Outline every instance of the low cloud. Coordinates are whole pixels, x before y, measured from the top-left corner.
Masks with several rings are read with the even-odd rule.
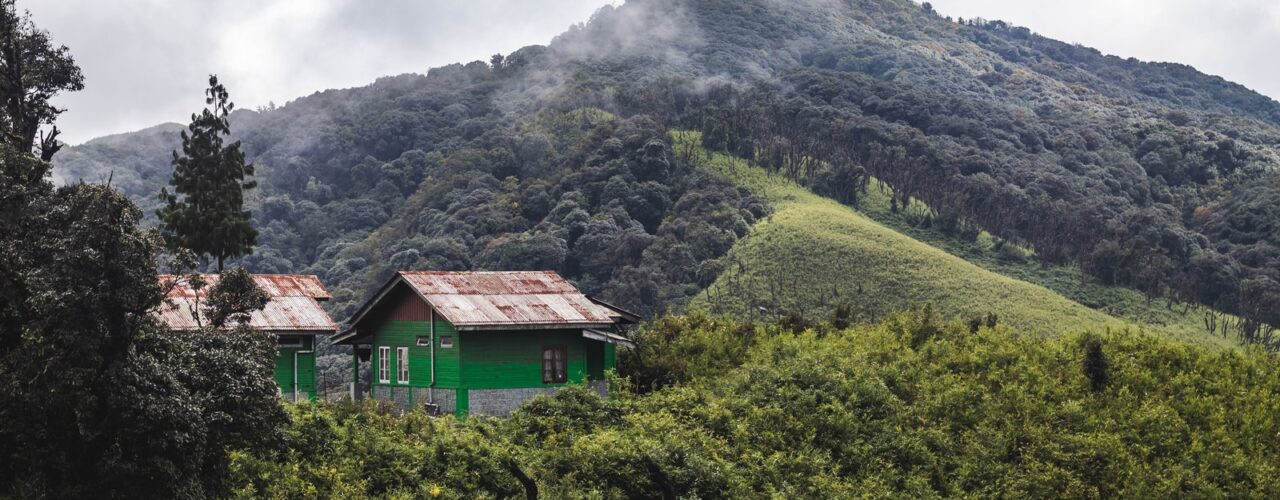
[[[361,1],[357,0],[229,0],[217,2],[176,2],[165,0],[18,0],[18,8],[30,10],[37,25],[51,32],[55,40],[69,47],[86,75],[86,90],[60,97],[58,103],[70,110],[58,121],[64,138],[74,144],[102,135],[131,131],[164,122],[187,122],[190,114],[203,106],[202,93],[209,73],[216,73],[228,87],[238,107],[251,108],[274,102],[278,104],[321,90],[365,85],[382,76],[406,73],[425,73],[430,67],[481,59],[531,44],[545,44],[573,24],[584,21],[611,0],[474,0],[469,2],[400,0]]]
[[[36,23],[70,48],[85,72],[87,90],[59,98],[59,104],[70,109],[59,122],[66,140],[76,143],[107,134],[131,131],[164,122],[184,122],[203,105],[202,93],[208,73],[218,73],[239,106],[251,108],[273,102],[278,104],[325,89],[366,85],[378,77],[409,72],[424,73],[429,67],[481,59],[531,44],[545,44],[572,25],[585,21],[599,8],[622,0],[474,0],[469,2],[401,0],[226,0],[218,2],[175,2],[167,0],[18,0],[18,7],[31,10]],[[1280,47],[1280,3],[1269,0],[1083,0],[1072,2],[1009,0],[931,0],[936,10],[951,17],[1003,19],[1050,37],[1095,47],[1106,53],[1146,60],[1181,62],[1244,85],[1275,98],[1280,98],[1280,65],[1272,64],[1274,51]]]

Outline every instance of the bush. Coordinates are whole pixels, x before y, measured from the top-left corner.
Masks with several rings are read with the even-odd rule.
[[[396,416],[366,405],[295,406],[289,451],[274,455],[235,454],[233,472],[239,494],[246,496],[519,496],[529,486],[545,497],[564,498],[946,496],[1273,497],[1280,493],[1280,444],[1273,439],[1280,425],[1272,416],[1280,400],[1280,373],[1275,359],[1261,352],[1224,352],[1162,340],[1136,330],[1074,335],[1048,341],[1015,333],[989,315],[970,321],[944,321],[927,308],[844,330],[793,332],[699,315],[663,318],[635,335],[642,347],[624,356],[624,373],[654,383],[646,394],[623,392],[604,400],[579,387],[531,401],[508,419]],[[664,368],[676,370],[668,377],[657,377]],[[1108,390],[1094,392],[1099,380]]]

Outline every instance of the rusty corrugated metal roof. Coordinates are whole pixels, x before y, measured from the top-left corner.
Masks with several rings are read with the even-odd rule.
[[[330,294],[315,275],[253,275],[254,282],[271,298],[264,309],[251,314],[249,325],[258,330],[277,332],[290,332],[331,333],[337,331],[337,326],[318,302],[330,299]],[[193,312],[196,308],[198,294],[183,281],[171,288],[168,297],[173,306],[165,304],[157,313],[160,319],[173,330],[193,330],[198,328]],[[209,283],[198,292],[202,309],[204,295],[217,281],[218,275],[206,274],[202,277]],[[161,283],[172,283],[176,279],[171,275],[159,275]],[[208,324],[201,311],[201,322]]]
[[[433,307],[455,326],[460,328],[541,326],[545,327],[595,325],[608,325],[615,321],[608,309],[592,302],[564,278],[551,271],[476,272],[428,272],[399,272],[399,276]]]

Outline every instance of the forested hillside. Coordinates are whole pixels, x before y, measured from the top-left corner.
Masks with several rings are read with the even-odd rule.
[[[236,112],[231,127],[256,165],[259,187],[249,202],[262,237],[244,264],[254,271],[317,273],[335,293],[331,312],[342,319],[393,269],[556,269],[588,292],[648,314],[684,303],[717,279],[729,248],[772,208],[760,194],[702,174],[673,152],[668,130],[700,130],[703,147],[740,156],[841,203],[857,206],[872,178],[893,188],[893,211],[924,201],[929,225],[963,241],[987,233],[998,243],[1030,248],[1043,264],[1077,266],[1088,281],[1134,288],[1153,299],[1199,306],[1214,331],[1268,344],[1280,317],[1280,181],[1280,103],[1184,66],[1123,59],[1040,37],[1028,29],[980,19],[946,19],[909,0],[804,1],[634,0],[619,8],[606,8],[544,46],[532,46],[491,60],[380,79],[367,87],[319,92],[275,109]],[[174,129],[162,127],[67,149],[57,161],[61,178],[111,182],[148,208],[168,176]],[[767,303],[760,307],[804,309],[808,304]]]

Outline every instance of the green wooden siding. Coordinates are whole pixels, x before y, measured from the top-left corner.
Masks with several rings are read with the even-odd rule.
[[[279,348],[276,356],[274,378],[285,400],[292,401],[294,388],[294,353],[301,350],[314,351],[314,336],[308,335],[302,337],[303,341],[301,348],[287,347]],[[316,381],[315,353],[297,354],[298,368],[297,373],[299,400],[304,397],[312,401],[316,400]]]
[[[566,346],[568,383],[579,384],[603,378],[604,373],[616,367],[616,345],[583,338],[580,330],[545,330],[488,332],[458,331],[447,321],[436,321],[435,326],[435,387],[455,390],[455,415],[466,415],[469,411],[471,395],[467,389],[514,389],[561,386],[566,384],[543,384],[542,379],[542,346]],[[417,338],[431,336],[431,322],[412,320],[387,320],[375,333],[371,344],[372,386],[431,387],[431,346],[417,346]],[[410,380],[406,385],[397,381],[397,350],[400,346],[408,348]],[[378,381],[380,347],[388,347],[389,382],[385,384]],[[451,338],[453,347],[441,348],[441,340],[446,337]]]
[[[464,348],[462,352],[463,386],[474,389],[495,389],[526,388],[564,385],[562,384],[543,384],[541,357],[543,345],[563,345],[567,347],[568,357],[568,383],[584,383],[587,375],[587,356],[586,341],[579,332],[549,331],[511,331],[506,332],[464,332],[461,339]]]
[[[588,378],[591,380],[603,380],[605,368],[604,366],[605,350],[606,343],[602,342],[586,342]]]
[[[455,394],[455,415],[459,417],[466,416],[469,412],[469,393],[467,389],[458,389]]]
[[[372,350],[373,385],[424,387],[431,386],[431,346],[417,346],[417,337],[427,337],[431,335],[430,321],[412,321],[394,320],[387,322],[375,333]],[[436,321],[435,341],[436,345],[435,387],[448,388],[459,388],[460,376],[460,360],[461,341],[455,329],[448,322]],[[397,347],[407,347],[409,351],[409,382],[403,385],[397,381]],[[384,384],[379,381],[379,347],[389,347],[389,383]],[[452,337],[454,348],[440,348],[440,339],[445,336]]]

